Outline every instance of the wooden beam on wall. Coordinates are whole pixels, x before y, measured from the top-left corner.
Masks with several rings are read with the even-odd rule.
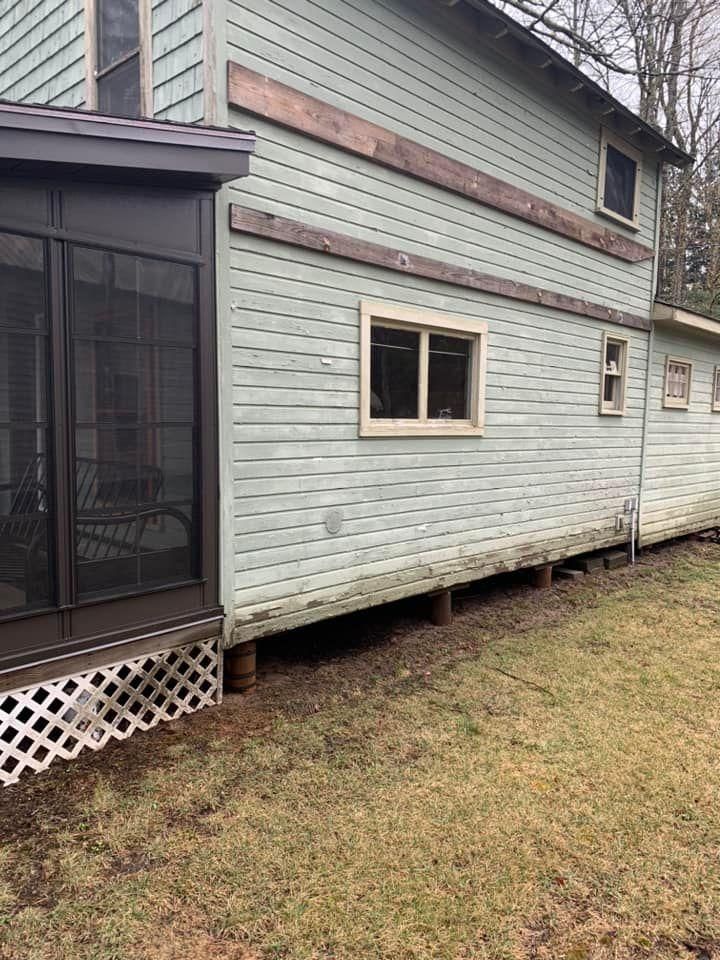
[[[648,247],[475,168],[301,92],[233,62],[228,63],[228,98],[231,105],[318,140],[470,199],[627,262],[640,262],[654,258],[654,251]]]
[[[469,268],[405,252],[383,245],[358,239],[342,233],[320,229],[300,222],[232,203],[230,210],[230,227],[235,231],[412,275],[476,290],[569,313],[643,330],[650,330],[651,318],[623,312],[595,303],[556,292],[488,274]]]

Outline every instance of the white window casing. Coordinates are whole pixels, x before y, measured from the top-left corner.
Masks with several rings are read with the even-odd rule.
[[[629,339],[604,333],[602,339],[601,366],[599,409],[601,415],[621,416],[625,414],[626,408],[629,353]]]
[[[712,401],[711,406],[712,412],[720,412],[720,366],[716,366],[714,369],[713,385],[712,392]]]
[[[483,435],[485,418],[485,391],[487,360],[487,339],[488,327],[485,321],[448,315],[412,308],[363,301],[360,305],[360,402],[359,433],[361,437],[406,436],[434,436]],[[377,408],[379,398],[372,396],[372,332],[375,327],[400,330],[415,333],[419,336],[419,350],[417,384],[417,417],[400,418],[373,416],[371,411]],[[428,415],[428,385],[430,365],[429,344],[433,334],[470,342],[466,410],[469,415],[462,418],[444,417],[431,419]]]
[[[670,409],[688,410],[689,406],[692,382],[692,362],[684,358],[666,356],[663,396],[663,407]]]

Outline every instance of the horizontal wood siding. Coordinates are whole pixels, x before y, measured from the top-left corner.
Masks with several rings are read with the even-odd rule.
[[[86,102],[86,79],[84,21],[84,0],[16,0],[0,6],[0,97],[15,101],[81,108]],[[155,116],[162,119],[192,122],[203,120],[203,21],[202,0],[152,0],[153,104]]]
[[[615,542],[614,517],[638,487],[647,333],[632,330],[627,415],[621,419],[597,416],[602,331],[612,326],[441,284],[349,262],[327,263],[322,254],[282,248],[261,239],[233,235],[231,250],[232,395],[234,420],[235,588],[236,639],[253,636],[475,576]],[[361,299],[378,300],[486,320],[489,325],[485,437],[358,439],[358,306]],[[340,510],[344,521],[339,533],[331,536],[325,524],[330,511]]]
[[[228,55],[235,61],[529,191],[621,233],[623,229],[594,214],[599,142],[599,122],[567,106],[565,98],[542,91],[541,74],[527,75],[452,28],[453,13],[428,2],[334,0],[246,0],[228,3]],[[270,122],[233,109],[230,120],[238,126],[258,129],[259,142],[252,180],[242,187],[258,208],[297,219],[330,229],[352,228],[358,237],[392,246],[415,243],[419,253],[597,301],[624,310],[649,315],[652,262],[627,264],[494,210],[331,147],[279,128]],[[641,231],[627,235],[653,246],[656,162],[648,156],[642,184]]]
[[[154,113],[157,118],[183,122],[201,122],[204,114],[203,97],[203,21],[202,0],[153,0],[152,17],[153,41],[153,99]]]
[[[21,102],[29,102],[68,107],[80,107],[85,103],[84,20],[84,0],[6,0],[0,8],[0,98]]]
[[[648,318],[651,302],[651,263],[628,264],[458,195],[231,108],[231,124],[259,131],[251,178],[223,191],[219,204],[219,244],[231,252],[220,273],[220,329],[227,341],[222,406],[227,451],[232,451],[234,543],[229,540],[224,564],[234,564],[234,580],[222,600],[228,612],[234,609],[236,641],[506,569],[551,560],[621,540],[614,527],[626,497],[638,494],[648,333],[623,328],[631,343],[627,416],[598,416],[602,332],[620,329],[605,322],[470,289],[228,230],[228,201],[372,243],[544,288]],[[453,29],[453,10],[401,0],[240,0],[229,3],[227,57],[593,219],[599,132],[597,124],[540,91],[537,77],[526,77]],[[359,304],[362,298],[485,320],[489,327],[485,437],[359,439]],[[652,246],[655,196],[654,167],[643,180],[642,231],[633,238]],[[326,524],[331,510],[342,514],[341,530],[333,535]]]
[[[720,523],[720,413],[711,411],[711,398],[714,370],[720,363],[720,340],[711,336],[684,334],[658,327],[655,331],[650,390],[646,462],[641,511],[641,541],[646,544],[702,529]],[[690,405],[688,410],[665,409],[662,405],[666,359],[668,355],[693,361]]]

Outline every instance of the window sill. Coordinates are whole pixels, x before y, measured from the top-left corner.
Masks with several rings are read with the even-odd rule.
[[[599,415],[604,416],[623,416],[626,414],[626,410],[624,408],[619,410],[613,409],[600,409]]]
[[[663,408],[665,409],[685,411],[689,410],[689,402],[684,402],[676,403],[665,400],[663,403]]]
[[[608,208],[598,205],[595,209],[596,214],[600,215],[617,223],[636,233],[640,231],[639,221],[628,219]]]
[[[470,421],[457,421],[453,423],[446,421],[418,422],[397,420],[379,421],[361,424],[359,430],[359,436],[365,438],[403,436],[410,437],[414,436],[429,437],[484,436],[484,426],[474,424]]]

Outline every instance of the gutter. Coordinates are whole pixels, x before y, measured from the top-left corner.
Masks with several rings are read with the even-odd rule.
[[[638,509],[637,540],[638,548],[642,550],[642,515],[648,440],[648,430],[653,361],[655,322],[653,321],[649,331],[647,347],[647,358],[645,388],[645,400],[643,416],[640,471],[638,494]],[[653,302],[656,295],[659,271],[660,241],[660,227],[663,192],[663,168],[662,163],[658,163],[657,174],[657,189],[654,238],[655,258],[653,264],[651,287],[651,295]]]

